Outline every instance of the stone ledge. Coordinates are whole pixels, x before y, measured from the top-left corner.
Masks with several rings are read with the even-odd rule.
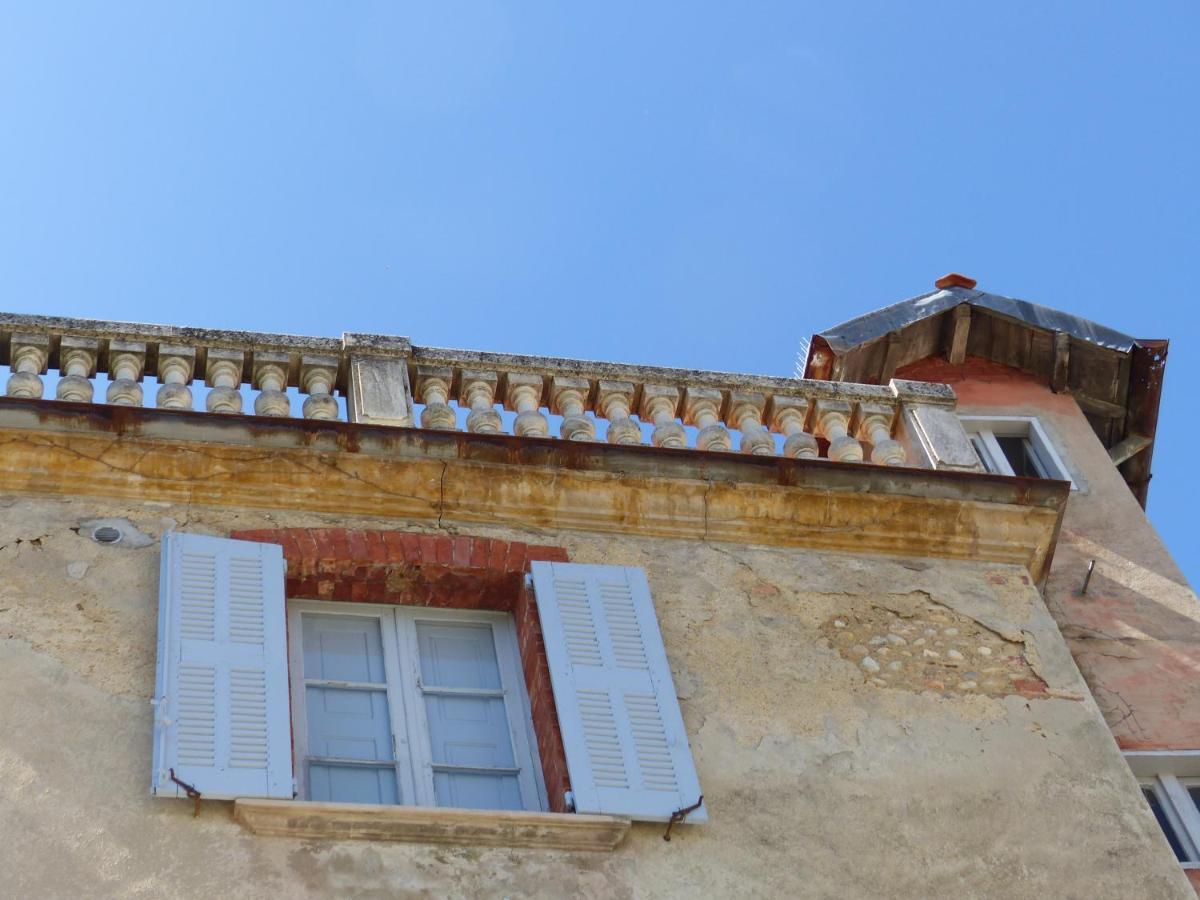
[[[522,529],[573,530],[896,555],[964,559],[1025,566],[1036,583],[1045,577],[1069,490],[1065,482],[815,460],[403,428],[11,398],[0,398],[0,491],[48,496],[88,496],[317,512],[456,525],[509,524]]]
[[[237,799],[234,804],[234,819],[256,834],[326,840],[369,840],[498,847],[596,851],[612,851],[624,840],[632,820],[624,817],[530,812],[496,811],[256,799]]]

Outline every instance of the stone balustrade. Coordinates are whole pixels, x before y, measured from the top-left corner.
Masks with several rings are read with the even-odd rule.
[[[43,377],[57,370],[56,400],[94,402],[96,377],[104,373],[109,378],[104,401],[111,405],[141,406],[148,402],[161,409],[196,410],[199,396],[207,412],[235,414],[243,413],[243,385],[257,391],[252,413],[262,416],[290,416],[291,404],[286,392],[290,386],[307,395],[302,408],[304,418],[339,419],[339,406],[334,394],[346,376],[347,354],[344,340],[7,314],[0,314],[0,362],[11,366],[5,390],[6,396],[36,398],[45,395]],[[147,392],[145,384],[158,383]]]
[[[889,465],[932,466],[924,445],[929,437],[942,442],[960,437],[957,450],[970,447],[953,414],[955,398],[949,386],[896,381],[880,386],[606,363],[602,362],[412,346],[409,358],[415,406],[424,408],[419,419],[423,427],[494,434],[505,431],[518,436],[545,437],[555,432],[564,440],[593,441],[795,458],[818,458]],[[940,428],[937,434],[913,423],[909,434],[904,412],[919,406],[929,411],[925,423]],[[978,469],[944,451],[939,468]],[[456,410],[469,410],[464,423]],[[517,416],[500,417],[501,409]]]
[[[43,377],[57,369],[56,398],[64,401],[95,402],[95,377],[107,374],[106,403],[193,411],[200,405],[210,413],[243,414],[243,392],[256,390],[251,411],[255,416],[284,417],[293,414],[288,388],[303,395],[302,416],[325,421],[343,417],[338,397],[345,397],[345,417],[354,422],[495,435],[587,441],[745,454],[980,471],[954,411],[954,394],[948,386],[893,380],[889,385],[865,385],[412,346],[406,338],[350,333],[339,339],[133,324],[0,313],[0,364],[11,368],[4,392],[11,397],[39,399],[46,393]],[[152,397],[143,384],[157,381]]]

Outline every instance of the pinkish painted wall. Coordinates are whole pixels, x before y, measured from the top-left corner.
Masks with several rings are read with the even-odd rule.
[[[1036,416],[1080,489],[1072,492],[1050,575],[1043,593],[1122,750],[1200,749],[1200,603],[1070,394],[1056,394],[1034,376],[982,359],[970,357],[958,367],[933,357],[902,369],[896,377],[948,383],[957,391],[960,414]],[[1080,593],[1089,560],[1097,562],[1086,596]],[[1155,491],[1184,489],[1182,485],[1154,484]]]

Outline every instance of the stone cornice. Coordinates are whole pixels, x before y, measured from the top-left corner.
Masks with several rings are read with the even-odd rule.
[[[588,531],[1019,564],[1040,581],[1049,563],[1067,496],[1067,486],[1056,482],[812,460],[350,424],[333,421],[271,419],[46,401],[0,399],[0,492],[57,496],[81,495],[226,506],[303,510],[392,518]]]

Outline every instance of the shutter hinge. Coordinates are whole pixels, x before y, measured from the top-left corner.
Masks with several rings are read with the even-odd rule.
[[[155,710],[155,724],[157,728],[168,728],[171,724],[171,720],[168,714],[169,710],[169,699],[165,694],[161,697],[153,698],[149,702]]]
[[[564,792],[564,799],[565,807],[568,812],[574,813],[576,809],[575,797],[573,791],[569,790]]]
[[[672,813],[668,822],[667,828],[663,836],[664,841],[671,841],[670,833],[675,824],[683,823],[687,816],[701,807],[703,803],[703,795],[700,795],[696,803],[690,806],[679,809]]]

